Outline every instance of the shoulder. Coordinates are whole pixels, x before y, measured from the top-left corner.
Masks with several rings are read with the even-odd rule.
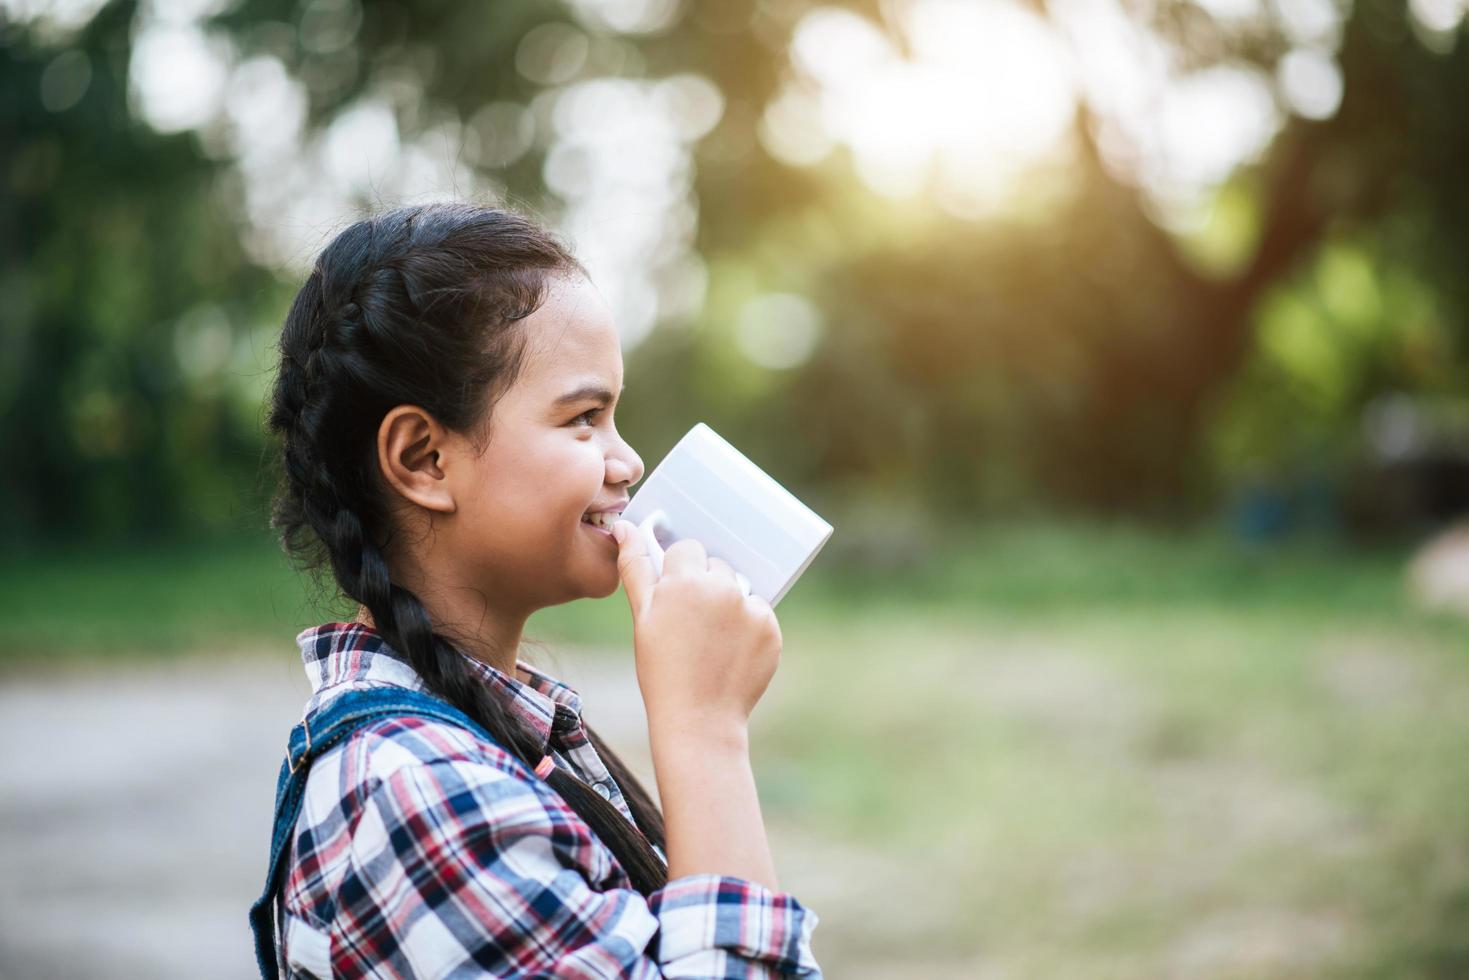
[[[338,833],[355,834],[364,818],[383,819],[407,826],[440,826],[457,833],[479,833],[492,824],[496,834],[522,832],[554,838],[558,845],[580,850],[596,837],[564,799],[522,760],[477,729],[408,711],[384,716],[361,725],[316,759],[307,780],[305,809],[307,823],[329,823],[339,828]]]
[[[332,808],[347,816],[360,809],[377,787],[400,771],[435,766],[462,768],[479,782],[505,782],[529,786],[540,781],[529,767],[506,747],[487,737],[479,728],[418,714],[409,707],[357,725],[314,760],[306,782],[307,809],[322,813]],[[393,685],[349,683],[318,694],[308,706],[308,718],[329,709],[339,696],[373,689],[397,687]]]
[[[505,747],[466,727],[450,722],[408,713],[388,716],[365,724],[350,735],[342,744],[344,764],[357,775],[357,780],[377,782],[406,767],[443,764],[486,768],[509,777],[523,780],[533,775],[525,764]]]
[[[481,780],[498,781],[502,779],[523,783],[538,782],[531,769],[505,746],[489,738],[477,728],[404,710],[362,724],[354,730],[335,748],[318,758],[316,765],[333,762],[339,771],[332,781],[344,789],[353,788],[367,792],[399,772],[428,766],[458,768],[477,772]]]
[[[581,817],[550,786],[504,748],[454,724],[420,716],[405,715],[384,718],[364,726],[342,743],[337,777],[328,784],[360,865],[381,868],[384,855],[392,853],[392,863],[412,868],[415,864],[437,865],[447,853],[487,871],[503,874],[508,862],[542,869],[551,876],[576,867],[592,882],[612,879],[616,860]]]

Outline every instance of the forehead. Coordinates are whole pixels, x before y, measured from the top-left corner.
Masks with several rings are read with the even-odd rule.
[[[536,389],[567,388],[586,381],[602,381],[614,391],[621,386],[622,364],[620,340],[610,309],[594,285],[582,275],[571,277],[554,276],[549,282],[546,299],[536,311],[522,322],[528,346],[519,384]]]

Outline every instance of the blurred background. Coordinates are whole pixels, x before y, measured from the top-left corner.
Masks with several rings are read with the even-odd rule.
[[[571,242],[616,312],[628,368],[618,427],[651,466],[693,422],[704,419],[836,525],[835,536],[782,606],[783,669],[753,718],[757,777],[783,885],[820,914],[816,952],[831,977],[1460,977],[1469,975],[1469,530],[1469,134],[1466,0],[460,0],[0,0],[0,977],[253,976],[245,911],[262,883],[275,767],[307,694],[294,634],[352,611],[290,568],[266,526],[273,454],[262,424],[279,324],[317,249],[364,210],[449,197],[501,203],[537,217]],[[625,600],[619,595],[539,613],[529,657],[583,689],[589,719],[650,778]]]

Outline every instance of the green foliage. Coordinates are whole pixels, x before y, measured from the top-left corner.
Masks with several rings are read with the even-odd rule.
[[[259,480],[258,363],[259,325],[279,309],[284,295],[273,277],[246,260],[233,223],[220,218],[232,209],[228,188],[188,135],[160,136],[128,118],[126,72],[132,4],[108,5],[63,53],[13,26],[3,36],[0,85],[16,96],[0,102],[0,130],[15,135],[0,142],[0,173],[9,175],[9,192],[0,196],[7,299],[0,362],[0,452],[8,462],[8,478],[0,484],[0,539],[138,537],[251,523],[243,509],[257,504],[247,490]],[[59,58],[81,55],[90,67],[90,81],[76,104],[54,113],[40,105],[41,76]]]
[[[1364,413],[1376,398],[1411,395],[1427,416],[1463,416],[1468,409],[1469,378],[1458,314],[1444,305],[1453,302],[1423,278],[1419,264],[1403,258],[1394,241],[1335,240],[1325,243],[1312,262],[1270,292],[1256,311],[1256,348],[1251,361],[1227,390],[1211,436],[1216,466],[1225,474],[1280,479],[1297,475],[1306,461],[1345,471],[1362,459]],[[1444,431],[1454,431],[1453,418],[1444,418]]]
[[[788,42],[804,6],[737,1],[689,8],[667,28],[638,36],[589,31],[582,74],[642,78],[697,71],[717,84],[725,105],[719,124],[695,146],[698,248],[708,270],[708,302],[695,323],[658,329],[629,357],[625,431],[652,460],[697,418],[705,418],[813,503],[902,499],[949,519],[1038,505],[1150,516],[1199,515],[1229,489],[1303,465],[1336,487],[1354,479],[1365,408],[1383,394],[1405,393],[1454,419],[1462,402],[1469,237],[1469,124],[1455,101],[1469,82],[1469,46],[1418,36],[1404,4],[1375,0],[1354,4],[1341,29],[1345,100],[1329,120],[1292,119],[1265,155],[1225,184],[1197,229],[1164,231],[1140,192],[1106,165],[1088,109],[1076,119],[1077,159],[1064,178],[1035,174],[1002,220],[960,221],[922,197],[896,204],[866,192],[841,154],[809,169],[787,167],[760,147],[761,111],[790,70]],[[273,369],[271,342],[296,283],[243,247],[242,183],[219,132],[160,135],[135,116],[127,91],[137,4],[110,2],[73,38],[14,23],[0,28],[0,131],[0,234],[7,302],[0,326],[0,449],[11,466],[0,490],[0,534],[5,540],[112,539],[263,526],[269,484],[260,405]],[[527,104],[551,89],[516,69],[521,40],[547,22],[577,23],[562,4],[318,4],[249,0],[214,19],[240,59],[269,55],[304,86],[309,137],[368,92],[414,90],[392,104],[405,142],[501,99]],[[749,301],[770,292],[804,295],[818,308],[822,328],[811,359],[786,369],[753,364],[736,341]],[[1242,59],[1270,69],[1290,42],[1282,36],[1239,37],[1191,4],[1162,4],[1153,26],[1182,43],[1198,66]],[[543,183],[543,144],[508,166],[477,169],[514,204],[554,217],[560,204]],[[883,5],[852,2],[848,7],[880,22]]]

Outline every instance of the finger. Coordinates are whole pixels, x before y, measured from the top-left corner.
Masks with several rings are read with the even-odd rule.
[[[693,571],[700,572],[707,570],[709,566],[707,552],[700,541],[690,538],[684,538],[675,542],[665,550],[664,567],[665,574],[686,573]]]
[[[612,530],[619,548],[617,561],[618,569],[633,615],[639,615],[643,611],[657,576],[641,535],[631,521],[619,519],[614,522]]]
[[[727,561],[715,556],[708,556],[708,567],[710,571],[718,574],[722,577],[736,580],[737,574],[733,568]]]
[[[758,594],[752,593],[745,597],[744,602],[750,613],[758,619],[768,619],[779,635],[779,625],[773,609],[767,600]]]
[[[751,595],[751,586],[748,578],[736,570],[726,561],[715,556],[710,556],[708,560],[710,571],[718,574],[733,581],[743,596]]]

